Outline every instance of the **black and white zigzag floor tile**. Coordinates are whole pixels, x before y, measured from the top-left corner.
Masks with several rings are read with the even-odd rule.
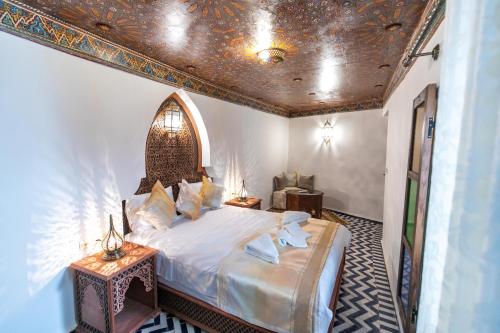
[[[339,213],[342,218],[350,222],[349,229],[352,233],[351,245],[347,255],[343,281],[341,287],[334,326],[334,333],[351,332],[355,333],[374,332],[399,332],[399,329],[385,267],[381,245],[382,231],[382,224],[364,219]],[[158,317],[152,319],[139,329],[136,333],[200,333],[204,331],[168,314],[162,312]]]
[[[382,234],[382,224],[364,219],[339,213],[342,218],[350,222],[348,227],[352,234],[351,245],[346,257],[346,265],[336,312],[336,320],[334,324],[334,332],[400,332],[393,303],[385,266],[381,244]]]

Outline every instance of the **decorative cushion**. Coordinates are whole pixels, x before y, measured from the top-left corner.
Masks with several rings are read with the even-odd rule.
[[[312,191],[314,190],[314,175],[307,176],[305,175],[299,175],[298,180],[298,186],[299,188],[306,189]]]
[[[202,205],[206,207],[215,208],[220,208],[222,201],[222,196],[225,188],[221,185],[213,183],[207,177],[203,176],[201,190],[200,194],[202,198]]]
[[[141,222],[145,221],[150,224],[155,228],[159,230],[163,230],[171,226],[172,223],[176,214],[175,203],[169,196],[160,181],[158,179],[153,187],[150,195],[136,213],[140,218]]]
[[[179,182],[179,193],[176,204],[177,210],[182,214],[190,219],[195,220],[199,217],[201,213],[202,197],[191,187],[187,181],[183,179],[181,184]]]
[[[283,190],[285,186],[285,177],[282,175],[278,176],[275,176],[273,180],[274,182],[274,190],[277,191]]]
[[[296,172],[293,172],[289,173],[283,173],[284,181],[284,187],[296,187],[297,185],[297,174]]]

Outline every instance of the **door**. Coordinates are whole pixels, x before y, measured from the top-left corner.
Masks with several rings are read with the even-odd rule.
[[[421,275],[428,197],[430,185],[431,163],[435,119],[437,104],[437,88],[435,84],[430,84],[415,99],[413,105],[413,115],[411,140],[409,150],[408,167],[406,181],[405,209],[401,242],[401,250],[397,299],[403,327],[406,333],[416,332],[416,328],[420,291]]]

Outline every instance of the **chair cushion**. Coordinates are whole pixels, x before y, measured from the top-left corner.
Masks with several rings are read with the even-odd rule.
[[[273,179],[274,185],[274,189],[275,191],[279,191],[284,189],[286,184],[285,183],[285,177],[282,175],[278,176],[275,176]]]
[[[305,175],[299,175],[298,180],[298,187],[304,189],[310,190],[310,191],[314,190],[314,175],[307,176]]]
[[[296,172],[292,172],[290,173],[283,173],[285,180],[284,186],[287,187],[296,187],[297,185],[297,174]]]

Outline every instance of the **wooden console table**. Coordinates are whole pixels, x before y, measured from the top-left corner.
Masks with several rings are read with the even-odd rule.
[[[321,218],[322,214],[322,206],[323,192],[316,190],[311,191],[295,190],[290,190],[286,192],[286,209],[289,210],[300,211],[304,211],[309,213],[315,218]]]

